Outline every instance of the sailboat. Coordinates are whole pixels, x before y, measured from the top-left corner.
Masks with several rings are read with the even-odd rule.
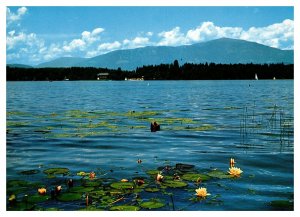
[[[258,80],[258,77],[256,73],[255,76],[255,80]]]

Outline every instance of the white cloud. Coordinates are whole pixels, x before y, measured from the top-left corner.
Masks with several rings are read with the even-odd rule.
[[[184,34],[180,32],[180,27],[176,27],[169,31],[164,31],[158,34],[158,36],[162,38],[158,43],[158,45],[167,46],[176,46],[181,45],[189,43],[188,42]]]
[[[269,46],[277,48],[286,49],[293,47],[294,35],[294,21],[292,20],[287,19],[282,22],[273,24],[266,27],[252,27],[247,30],[248,31],[243,31],[240,37],[242,39],[256,42]]]
[[[121,47],[121,43],[117,41],[116,41],[112,43],[104,43],[99,45],[98,48],[99,51],[112,51],[120,48]]]
[[[23,46],[32,47],[40,47],[44,46],[44,41],[40,39],[38,39],[36,34],[34,33],[27,34],[23,32],[17,33],[13,30],[14,31],[10,31],[7,36],[6,39],[7,50],[11,50],[17,47],[18,46],[25,47]]]
[[[135,48],[142,47],[153,44],[151,43],[149,38],[147,37],[135,37],[135,38],[131,40],[127,39],[123,40],[123,49],[131,49]]]
[[[196,28],[188,30],[186,34],[185,34],[180,31],[180,27],[176,27],[169,31],[164,31],[158,34],[160,41],[156,43],[157,45],[176,46],[195,43],[202,42],[219,38],[223,37],[241,39],[247,40],[263,44],[269,46],[282,49],[289,49],[293,47],[294,35],[294,21],[287,19],[280,23],[276,23],[265,27],[252,27],[246,30],[240,27],[223,27],[217,26],[212,22],[204,22]]]
[[[11,10],[7,7],[6,11],[6,15],[7,23],[8,25],[19,20],[26,14],[27,10],[27,8],[26,7],[22,7],[18,8],[17,12],[15,13],[11,12]]]
[[[102,28],[96,28],[91,32],[87,31],[83,31],[80,39],[74,39],[70,42],[69,43],[64,45],[63,47],[64,51],[68,52],[72,52],[76,50],[85,51],[89,46],[98,41],[100,41],[100,33],[101,33],[105,30]]]

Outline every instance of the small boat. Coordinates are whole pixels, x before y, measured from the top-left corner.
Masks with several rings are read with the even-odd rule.
[[[273,77],[273,80],[276,80],[276,77]]]
[[[258,80],[258,77],[256,73],[255,76],[255,80]]]

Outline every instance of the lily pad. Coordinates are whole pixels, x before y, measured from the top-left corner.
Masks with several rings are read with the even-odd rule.
[[[161,201],[156,199],[152,199],[152,200],[145,202],[144,202],[139,205],[143,208],[148,209],[157,209],[162,207],[165,206],[165,205],[166,204]]]
[[[138,206],[126,205],[122,205],[118,206],[114,206],[109,209],[112,211],[138,211],[140,208]]]
[[[20,186],[25,187],[30,185],[30,183],[24,180],[10,180],[7,182],[7,186],[9,187],[13,187]]]
[[[32,175],[36,174],[40,172],[39,170],[33,169],[34,170],[29,170],[21,171],[20,173],[24,175]]]
[[[184,174],[181,178],[185,180],[194,182],[198,181],[199,177],[201,180],[202,181],[206,181],[210,179],[210,177],[209,176],[204,174],[191,173],[187,173],[185,174]]]
[[[90,192],[94,190],[94,187],[87,187],[81,186],[78,186],[70,188],[70,192],[82,193],[89,192]]]
[[[88,187],[97,187],[101,185],[101,182],[100,182],[96,180],[94,181],[88,181],[83,183],[83,186]]]
[[[48,175],[53,175],[62,174],[64,175],[68,173],[69,171],[69,169],[65,168],[50,168],[43,171],[43,172]]]
[[[157,188],[152,188],[148,187],[150,188],[145,188],[146,193],[147,192],[151,192],[151,193],[155,192],[159,192],[161,190]]]
[[[270,207],[271,205],[274,209],[279,210],[290,210],[290,211],[294,210],[294,205],[293,201],[285,200],[275,200],[270,202]]]
[[[157,170],[148,170],[145,172],[149,175],[156,175],[161,171]]]
[[[67,202],[67,201],[71,201],[80,200],[81,198],[81,194],[77,193],[64,193],[62,194],[61,194],[56,198],[60,201]]]
[[[79,211],[103,211],[103,209],[95,207],[96,206],[89,206],[79,209]]]
[[[12,206],[9,206],[8,209],[10,211],[24,211],[33,210],[33,209],[35,205],[27,202],[18,202]]]
[[[210,172],[207,174],[207,175],[214,178],[224,179],[228,178],[232,178],[233,177],[225,172],[218,170],[214,170]]]
[[[177,188],[186,187],[187,185],[188,184],[182,181],[172,180],[167,180],[162,183],[164,186],[165,186],[173,188]]]
[[[29,203],[33,203],[33,204],[47,201],[49,198],[49,196],[45,195],[29,195],[27,199],[27,200]]]
[[[119,189],[133,189],[134,185],[132,182],[117,182],[113,183],[110,185],[112,188]]]

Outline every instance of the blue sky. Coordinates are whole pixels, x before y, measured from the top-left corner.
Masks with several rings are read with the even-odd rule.
[[[120,49],[129,49],[147,46],[177,46],[202,42],[222,37],[228,37],[253,41],[280,49],[294,49],[294,15],[293,7],[40,7],[7,7],[6,22],[6,47],[7,63],[20,63],[33,65],[64,56],[83,57],[91,57]]]

